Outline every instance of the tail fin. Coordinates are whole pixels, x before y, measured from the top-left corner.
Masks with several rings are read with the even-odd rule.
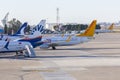
[[[19,29],[14,35],[13,33],[13,36],[20,35],[24,35],[24,30],[27,26],[27,22],[25,22]]]
[[[37,36],[41,34],[44,30],[45,24],[46,24],[46,20],[41,20],[39,24],[32,29],[31,34]]]
[[[93,20],[91,24],[89,26],[85,31],[84,33],[78,34],[75,36],[84,36],[93,37],[93,34],[94,36],[96,26],[97,20]]]
[[[1,20],[3,25],[5,26],[8,20],[9,11],[2,20]]]
[[[114,24],[113,22],[108,29],[109,30],[113,30]]]

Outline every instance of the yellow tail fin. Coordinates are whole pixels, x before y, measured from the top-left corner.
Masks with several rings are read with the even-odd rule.
[[[113,30],[114,24],[113,22],[110,27],[109,26],[108,30]]]
[[[85,31],[84,33],[78,34],[75,36],[84,36],[93,37],[93,34],[94,36],[96,26],[97,20],[93,20],[91,24],[89,26]]]

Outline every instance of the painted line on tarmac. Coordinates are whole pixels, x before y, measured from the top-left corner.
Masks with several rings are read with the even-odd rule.
[[[76,79],[67,73],[62,71],[58,71],[56,72],[40,72],[41,76],[45,79],[43,80],[76,80]]]

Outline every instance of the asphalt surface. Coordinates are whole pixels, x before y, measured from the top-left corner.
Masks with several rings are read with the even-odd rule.
[[[91,41],[86,43],[80,44],[73,46],[57,47],[57,50],[52,50],[51,48],[46,50],[40,49],[41,48],[36,48],[35,51],[37,55],[36,58],[26,58],[22,56],[17,57],[16,59],[15,55],[14,57],[15,53],[1,53],[0,56],[0,80],[120,80],[120,75],[119,77],[120,71],[120,33],[100,33],[102,34],[95,35],[95,39],[91,40]]]

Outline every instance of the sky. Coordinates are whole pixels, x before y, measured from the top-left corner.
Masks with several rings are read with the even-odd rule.
[[[27,22],[32,25],[35,24],[39,23],[41,19],[46,19],[47,21],[47,23],[56,23],[56,9],[59,8],[59,12],[60,22],[63,23],[89,23],[94,19],[95,19],[99,22],[116,22],[120,21],[120,9],[119,11],[120,5],[120,0],[0,0],[0,19],[4,19],[3,18],[7,12],[9,12],[9,16],[8,19],[11,20],[12,18],[16,18],[22,22]]]

